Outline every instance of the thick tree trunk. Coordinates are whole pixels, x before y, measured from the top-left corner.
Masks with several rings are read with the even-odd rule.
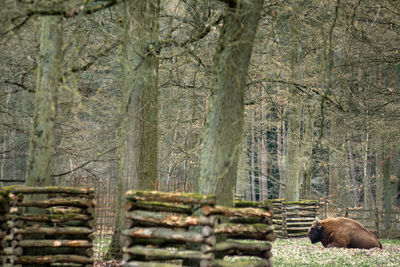
[[[157,155],[158,133],[158,70],[159,64],[157,56],[156,45],[158,39],[159,19],[158,21],[160,1],[156,0],[146,1],[136,0],[134,1],[125,1],[123,49],[121,61],[122,69],[122,89],[123,93],[122,114],[120,165],[119,197],[115,230],[107,258],[120,254],[120,246],[119,233],[124,224],[125,193],[128,189],[145,190],[154,190],[157,177]]]
[[[59,16],[42,16],[40,43],[40,51],[38,63],[37,80],[34,102],[35,108],[33,122],[33,126],[30,133],[30,143],[28,165],[26,180],[26,185],[31,186],[43,186],[51,184],[50,175],[50,169],[55,143],[55,122],[56,116],[57,94],[59,83],[61,76],[62,52],[62,18]]]
[[[248,166],[247,159],[247,155],[246,151],[247,147],[246,145],[243,145],[242,149],[240,152],[238,161],[237,182],[236,186],[235,195],[242,199],[247,199],[248,195],[246,192],[248,190],[247,181],[248,174],[247,169],[247,164]],[[243,141],[244,136],[243,134],[242,139]]]
[[[254,0],[252,1],[238,1],[227,7],[216,53],[214,57],[211,94],[209,104],[208,124],[204,148],[202,154],[199,187],[200,192],[206,194],[213,193],[217,196],[217,204],[233,206],[233,196],[237,175],[238,156],[242,148],[242,137],[244,101],[244,91],[253,43],[264,1]]]
[[[158,24],[159,2],[158,0],[153,1],[129,1],[125,2],[125,18],[124,25],[125,27],[122,62],[122,72],[123,104],[122,145],[121,148],[121,177],[126,188],[133,188],[139,190],[153,190],[157,176],[157,150],[158,128],[158,65],[157,52],[155,49],[158,38]]]

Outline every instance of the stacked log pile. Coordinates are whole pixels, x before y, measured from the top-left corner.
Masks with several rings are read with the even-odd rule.
[[[222,235],[228,238],[226,241],[217,243],[213,249],[214,254],[216,259],[212,262],[212,266],[232,266],[232,263],[223,261],[223,256],[253,256],[258,258],[250,261],[239,261],[236,266],[271,266],[270,258],[272,257],[271,249],[272,247],[268,241],[274,241],[274,229],[272,223],[272,219],[273,213],[271,207],[268,203],[260,203],[245,201],[237,201],[234,208],[230,208],[218,206],[214,207],[203,207],[203,214],[210,216],[223,216],[219,219],[223,222],[218,224],[214,227],[214,234],[219,241],[218,235]],[[237,239],[248,239],[257,240],[260,242],[249,243],[241,242]]]
[[[286,215],[286,201],[283,199],[272,199],[274,200],[270,200],[272,204],[273,214],[274,212],[273,223],[274,227],[276,236],[278,236],[282,238],[287,238],[287,234]]]
[[[129,267],[134,266],[181,266],[160,262],[160,261],[191,260],[197,260],[201,266],[211,266],[211,262],[214,257],[212,250],[216,242],[213,233],[214,219],[202,211],[215,207],[215,197],[194,194],[178,193],[168,193],[144,191],[130,191],[126,193],[126,213],[125,228],[122,232],[124,242],[123,253],[123,266]],[[186,244],[194,244],[200,246],[200,249],[189,248]],[[194,232],[193,227],[200,228]]]
[[[9,211],[9,200],[8,191],[4,190],[0,190],[0,241],[1,239],[0,246],[0,264],[1,266],[5,266],[6,262],[6,252],[5,248],[8,246],[3,241],[8,234],[9,236],[9,228],[7,224],[7,220]]]
[[[296,201],[291,202],[286,200],[286,225],[287,237],[303,237],[307,236],[308,231],[318,213],[319,208],[319,204],[318,200],[302,200]]]
[[[14,266],[44,265],[49,266],[62,264],[62,266],[93,266],[94,217],[93,219],[95,203],[93,189],[84,189],[60,187],[11,187],[6,189],[10,192],[11,207],[7,223],[10,232],[2,241],[6,245],[7,257],[7,265]]]

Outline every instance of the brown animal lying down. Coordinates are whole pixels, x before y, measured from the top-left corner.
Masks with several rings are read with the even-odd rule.
[[[316,218],[308,232],[308,236],[313,244],[321,241],[324,247],[353,248],[361,248],[365,249],[376,248],[382,248],[382,245],[374,235],[366,229],[358,222],[349,218],[339,217],[337,218],[329,218],[322,220]]]

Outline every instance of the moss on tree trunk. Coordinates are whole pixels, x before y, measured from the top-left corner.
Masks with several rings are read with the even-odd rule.
[[[226,9],[222,28],[213,62],[211,91],[209,103],[209,112],[207,118],[207,131],[205,141],[205,146],[202,153],[199,187],[199,192],[206,194],[216,194],[218,205],[233,206],[233,196],[236,183],[239,154],[242,150],[243,113],[244,109],[244,92],[251,53],[263,3],[263,1],[239,1]]]

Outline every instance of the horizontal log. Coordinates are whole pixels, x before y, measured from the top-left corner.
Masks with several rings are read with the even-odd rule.
[[[285,204],[288,205],[319,205],[319,200],[301,200],[297,201],[285,201]]]
[[[87,264],[91,264],[94,262],[93,258],[89,258],[84,256],[70,255],[49,255],[47,256],[23,256],[16,258],[16,263],[25,264],[42,264],[63,263],[74,263]]]
[[[123,243],[125,247],[129,247],[135,245],[150,245],[160,247],[169,247],[171,246],[176,247],[185,246],[186,242],[184,241],[168,240],[164,239],[150,238],[143,239],[145,238],[134,238],[126,236],[124,236],[123,239]]]
[[[41,215],[30,214],[27,214],[23,215],[15,215],[14,220],[24,221],[41,222],[59,223],[71,221],[88,221],[93,220],[93,217],[89,215],[83,214],[57,214],[49,215],[45,214]]]
[[[192,214],[193,210],[191,206],[174,203],[173,204],[169,203],[155,202],[156,201],[150,202],[151,201],[147,202],[140,201],[134,202],[127,200],[126,205],[125,207],[127,211],[138,210],[158,211],[169,212],[179,213]]]
[[[94,201],[85,199],[80,199],[74,198],[76,199],[59,199],[37,200],[26,200],[22,202],[18,203],[16,203],[16,206],[21,207],[30,207],[47,208],[57,206],[64,206],[81,207],[85,208],[89,207],[93,207],[95,205]]]
[[[207,216],[212,215],[223,215],[228,216],[249,217],[262,217],[267,219],[272,218],[273,214],[271,211],[267,211],[262,209],[252,208],[231,208],[220,206],[214,206],[216,207],[208,206],[203,206],[202,209],[203,214]]]
[[[123,262],[121,266],[124,267],[177,267],[177,265],[175,264],[163,263],[153,262],[135,261],[132,261],[128,262]]]
[[[262,224],[235,224],[223,223],[221,224],[217,224],[215,228],[214,233],[219,234],[223,234],[221,233],[228,234],[232,234],[251,233],[260,233],[264,234],[268,233],[273,232],[274,228],[273,226]]]
[[[307,228],[311,227],[312,223],[313,222],[287,222],[286,225],[288,228],[298,227],[296,226],[300,227],[302,226],[305,227],[309,227]]]
[[[266,252],[271,250],[272,247],[270,243],[254,243],[250,244],[248,243],[230,242],[226,241],[228,242],[221,242],[216,244],[214,250],[214,252],[219,252],[224,254],[225,255],[236,255],[240,256],[242,255],[253,256],[264,257]]]
[[[170,229],[162,228],[143,228],[135,227],[131,229],[127,229],[122,231],[122,235],[129,236],[136,238],[165,239],[173,241],[189,242],[194,243],[209,243],[213,241],[203,237],[200,233],[190,232],[182,232],[174,231]]]
[[[146,259],[153,260],[159,260],[182,259],[206,259],[211,260],[214,256],[211,254],[204,254],[199,251],[183,250],[173,250],[154,248],[150,248],[143,246],[135,246],[128,248],[123,248],[123,252],[137,255],[141,255],[146,257]]]
[[[311,211],[309,210],[318,211],[319,209],[319,207],[317,206],[313,206],[307,207],[309,206],[300,206],[296,205],[298,206],[287,206],[286,209],[288,211],[294,210],[305,211]]]
[[[94,212],[94,207],[83,208],[75,207],[68,207],[58,206],[56,207],[52,207],[48,208],[48,211],[52,214],[65,214],[63,215],[70,214],[88,214],[92,215]]]
[[[285,217],[288,218],[296,218],[309,217],[313,217],[315,221],[315,217],[319,214],[316,212],[303,213],[301,212],[287,212],[286,214],[285,212]]]
[[[242,260],[244,261],[239,260],[234,262],[229,261],[229,262],[222,259],[217,259],[219,260],[213,260],[211,266],[212,267],[244,267],[248,266],[255,267],[270,267],[271,265],[269,261],[269,260],[260,259],[248,260]]]
[[[147,211],[134,210],[126,213],[126,217],[135,221],[139,222],[148,223],[152,223],[156,225],[162,226],[185,227],[201,225],[213,225],[213,220],[207,217],[203,216],[182,216],[151,212]]]
[[[272,203],[268,201],[262,202],[250,201],[240,200],[236,200],[238,201],[234,201],[234,206],[235,208],[246,207],[261,208],[266,210],[270,210],[272,207]]]
[[[229,222],[232,223],[237,223],[246,224],[257,223],[272,224],[272,219],[270,218],[260,217],[256,216],[246,217],[236,216],[233,216],[229,217]]]
[[[23,194],[51,194],[64,193],[72,195],[80,195],[82,194],[87,195],[94,194],[94,189],[92,188],[83,188],[61,187],[34,187],[14,186],[10,186],[8,187],[4,187],[3,189],[13,193],[16,194],[22,193]]]
[[[12,233],[17,234],[25,235],[30,234],[36,234],[55,235],[60,235],[64,234],[75,235],[87,235],[91,234],[95,232],[95,231],[96,230],[85,227],[41,227],[36,226],[32,227],[28,227],[21,229],[16,228],[12,229]]]
[[[85,199],[91,199],[91,200],[95,198],[95,195],[93,194],[84,194],[78,195],[80,194],[73,195],[65,193],[59,193],[55,194],[47,194],[47,198],[51,199],[52,198],[72,198],[70,197]]]
[[[300,217],[298,218],[286,218],[286,221],[289,222],[313,222],[315,219],[315,217]]]
[[[273,234],[274,227],[269,225],[259,224],[242,225],[240,224],[218,224],[214,230],[214,234],[225,234],[233,238],[245,238],[252,239],[265,240],[269,241],[274,239]]]
[[[18,256],[22,255],[23,251],[24,250],[20,247],[4,247],[3,250],[4,255],[13,255]]]
[[[192,193],[172,193],[153,191],[128,191],[126,194],[126,199],[134,200],[135,201],[139,200],[146,201],[155,201],[175,203],[192,204],[211,205],[215,205],[216,198],[212,195],[203,195]]]
[[[292,232],[297,231],[308,232],[308,231],[310,227],[309,226],[307,227],[288,227],[285,229],[289,232],[290,231]]]
[[[93,247],[93,243],[86,240],[21,240],[18,245],[24,248],[43,247],[70,247],[89,248]]]

